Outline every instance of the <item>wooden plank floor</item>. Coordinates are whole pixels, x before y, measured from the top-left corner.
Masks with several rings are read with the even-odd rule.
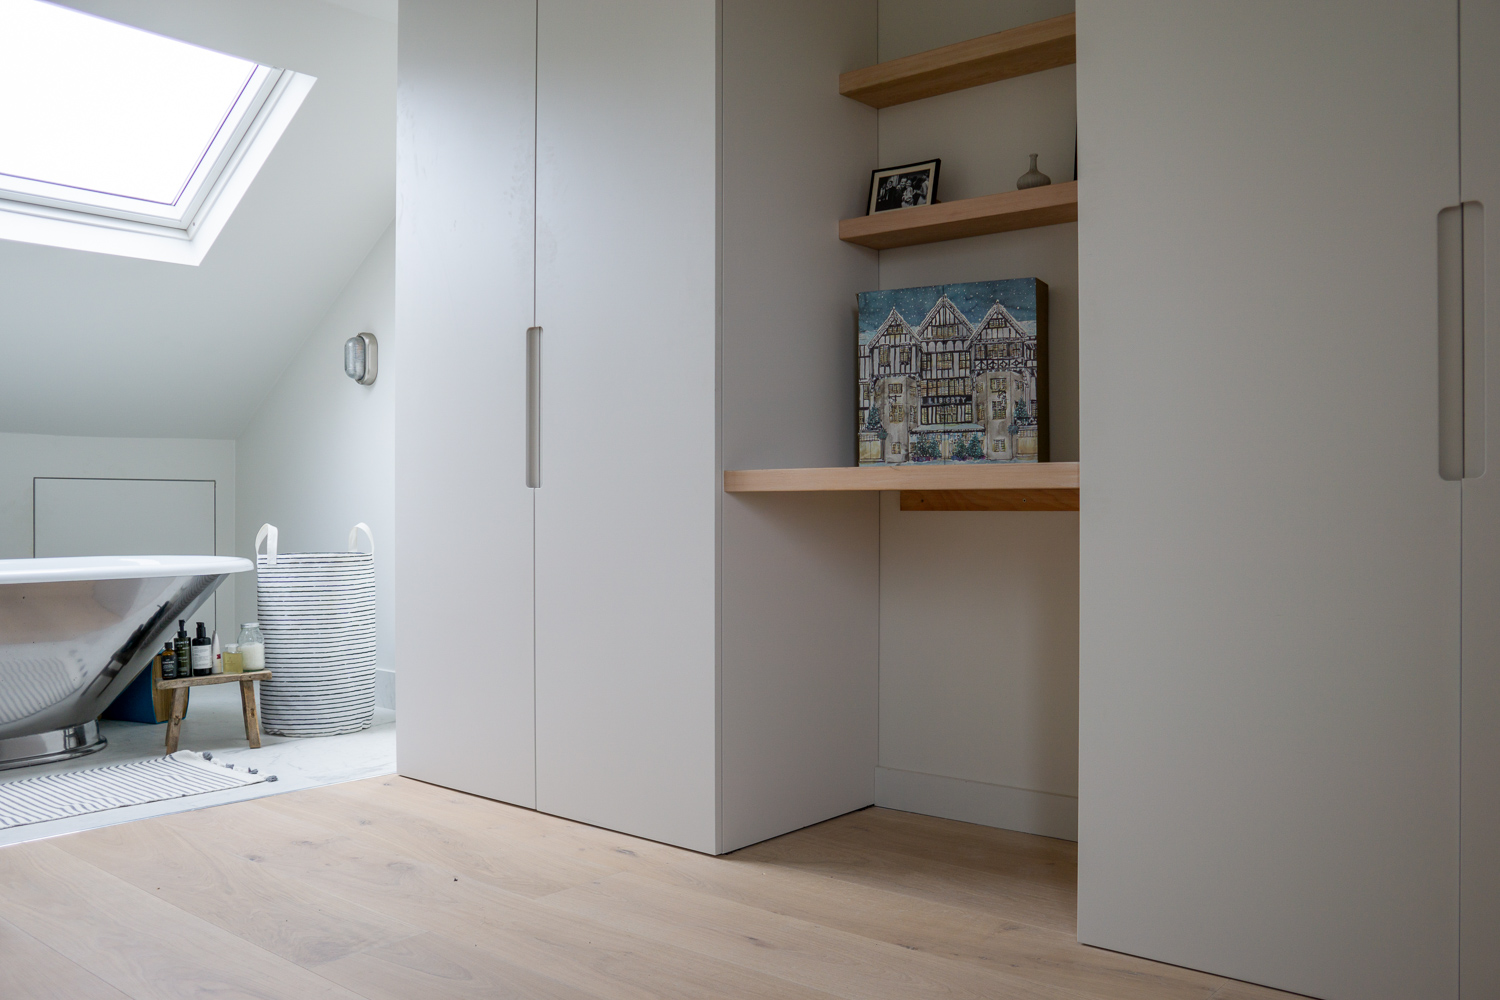
[[[1076,849],[1071,843],[880,809],[864,810],[717,859],[391,776],[326,787],[0,848],[0,998],[20,999],[242,998],[651,1000],[658,998],[1033,998],[1041,1000],[1265,1000],[1291,995],[1078,945],[1074,937]]]

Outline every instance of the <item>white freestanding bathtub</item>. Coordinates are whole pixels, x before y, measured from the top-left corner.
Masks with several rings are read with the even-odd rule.
[[[149,662],[180,620],[189,618],[228,575],[253,569],[247,559],[215,556],[130,556],[0,560],[0,770],[91,753],[106,745],[98,732],[96,718]]]

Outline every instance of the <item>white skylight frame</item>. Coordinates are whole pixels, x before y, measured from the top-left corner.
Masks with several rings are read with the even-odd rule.
[[[12,175],[0,171],[0,196],[8,200],[181,229],[190,235],[198,212],[260,111],[285,75],[282,70],[256,65],[235,103],[229,111],[191,176],[184,181],[172,202],[162,202]]]
[[[172,202],[119,195],[0,173],[0,239],[194,265],[200,264],[316,81],[305,74],[246,61],[253,69],[233,105]]]

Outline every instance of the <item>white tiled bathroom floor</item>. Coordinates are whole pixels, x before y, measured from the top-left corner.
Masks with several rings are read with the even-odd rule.
[[[193,688],[180,739],[180,750],[211,751],[215,760],[258,769],[262,775],[276,775],[277,781],[0,830],[0,846],[291,791],[393,773],[396,765],[395,711],[377,708],[371,729],[340,736],[300,739],[263,735],[261,749],[248,749],[244,731],[238,684]],[[163,756],[166,724],[152,725],[105,720],[100,725],[109,745],[99,752],[54,764],[0,771],[0,783],[47,773],[76,770]]]

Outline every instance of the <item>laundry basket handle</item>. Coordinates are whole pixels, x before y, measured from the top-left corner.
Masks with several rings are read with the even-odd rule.
[[[259,556],[262,543],[268,541],[267,550],[267,559],[266,566],[277,566],[278,529],[270,523],[266,523],[259,529],[256,539],[254,554]]]
[[[358,534],[362,529],[369,543],[369,553],[373,558],[374,552],[374,547],[373,535],[368,525],[362,522],[355,525],[350,531],[348,539],[348,547],[349,551],[356,551],[356,542]]]

